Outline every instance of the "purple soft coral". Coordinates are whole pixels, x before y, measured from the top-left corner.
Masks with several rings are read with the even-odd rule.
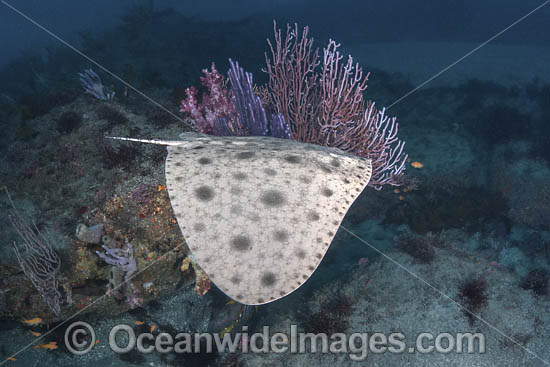
[[[96,251],[97,255],[101,258],[107,263],[118,268],[124,272],[125,276],[125,282],[128,282],[133,274],[137,271],[137,265],[134,256],[133,249],[132,245],[128,243],[125,249],[121,248],[121,249],[116,248],[112,249],[105,245],[101,247],[106,251],[104,252]]]
[[[213,63],[211,71],[203,70],[205,76],[201,78],[201,82],[207,88],[208,93],[203,94],[200,104],[197,99],[197,90],[192,87],[187,89],[187,98],[181,101],[180,112],[188,114],[193,120],[193,125],[198,132],[220,136],[262,136],[267,135],[279,138],[290,138],[290,127],[281,114],[273,114],[268,118],[259,96],[255,95],[252,74],[244,71],[237,62],[230,61],[229,77],[231,89],[229,89]]]

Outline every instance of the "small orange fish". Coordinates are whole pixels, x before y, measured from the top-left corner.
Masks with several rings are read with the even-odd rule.
[[[150,333],[154,333],[153,332],[156,328],[155,324],[154,326],[153,324],[150,329]]]
[[[95,343],[95,345],[99,344],[99,340],[96,340]]]
[[[399,197],[400,202],[401,201],[405,200],[405,197],[401,195]]]
[[[24,323],[28,325],[37,325],[41,323],[42,321],[42,319],[38,317],[34,317],[36,318],[25,320],[23,320],[23,324]]]
[[[403,187],[405,188],[402,188],[402,192],[407,193],[408,192],[408,188],[407,187]]]
[[[39,348],[44,349],[53,350],[58,348],[57,343],[58,342],[53,341],[45,344],[43,344],[36,345],[32,348]]]
[[[135,321],[135,324],[138,325],[143,325],[146,323],[142,321]]]
[[[395,188],[394,191],[394,193],[398,194],[399,192],[400,194],[400,190],[397,188]]]
[[[157,191],[159,191],[159,192],[163,190],[163,186],[162,185],[158,185],[157,187]]]
[[[424,164],[420,163],[422,162],[415,161],[411,163],[411,166],[415,168],[419,169],[424,167]]]
[[[17,359],[15,357],[11,356],[9,357],[7,357],[6,360],[12,361],[16,361]]]
[[[32,335],[37,337],[41,335],[41,333],[30,330],[29,331]]]

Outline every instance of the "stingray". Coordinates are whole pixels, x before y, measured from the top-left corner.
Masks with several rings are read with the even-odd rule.
[[[263,136],[241,137],[222,137],[193,133],[183,133],[177,141],[168,141],[122,138],[116,139],[166,145],[168,150],[165,166],[166,183],[171,205],[181,231],[195,261],[206,273],[212,282],[229,297],[242,304],[259,305],[277,300],[293,292],[309,279],[324,257],[347,211],[369,182],[372,172],[371,161],[333,148]]]

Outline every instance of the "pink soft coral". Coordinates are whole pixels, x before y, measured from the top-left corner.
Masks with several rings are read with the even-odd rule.
[[[194,128],[201,133],[212,134],[215,120],[218,118],[225,118],[229,121],[234,120],[235,112],[234,107],[231,101],[231,91],[227,88],[224,77],[217,70],[214,63],[212,63],[211,70],[203,69],[204,76],[200,78],[202,84],[209,92],[203,94],[200,103],[197,101],[197,89],[193,87],[186,88],[186,98],[180,102],[180,112],[189,114],[193,121],[192,123]]]

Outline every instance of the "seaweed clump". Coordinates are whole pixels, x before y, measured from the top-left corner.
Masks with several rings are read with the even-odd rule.
[[[61,116],[57,119],[56,124],[57,131],[63,134],[69,133],[75,129],[79,127],[82,122],[82,115],[72,111],[68,111],[61,114]]]
[[[430,264],[436,258],[434,247],[442,247],[442,242],[438,235],[429,234],[425,236],[419,236],[410,234],[404,235],[398,238],[399,248],[419,262],[423,264]]]
[[[550,274],[544,269],[536,269],[529,272],[523,280],[521,284],[521,287],[526,290],[531,290],[536,294],[534,295],[540,296],[548,294],[548,285],[550,278]]]
[[[462,301],[462,305],[466,308],[465,313],[469,320],[472,325],[476,317],[475,316],[483,307],[487,305],[488,299],[487,288],[486,281],[484,277],[479,277],[474,279],[473,279],[466,282],[460,287],[459,292],[459,297]]]
[[[132,171],[132,168],[135,168],[135,163],[137,159],[140,155],[140,150],[134,145],[123,144],[116,148],[111,145],[107,143],[103,142],[100,149],[101,159],[104,168],[107,169],[121,168],[128,172]]]
[[[120,124],[127,125],[129,122],[127,117],[123,113],[112,107],[107,105],[103,105],[97,110],[97,114],[98,118],[105,120],[108,124],[108,128],[112,128],[112,127]]]
[[[321,304],[320,310],[309,319],[308,326],[308,330],[313,333],[324,333],[328,335],[338,333],[343,333],[349,328],[349,321],[345,318],[352,314],[351,300],[345,296],[341,296],[334,300]]]

